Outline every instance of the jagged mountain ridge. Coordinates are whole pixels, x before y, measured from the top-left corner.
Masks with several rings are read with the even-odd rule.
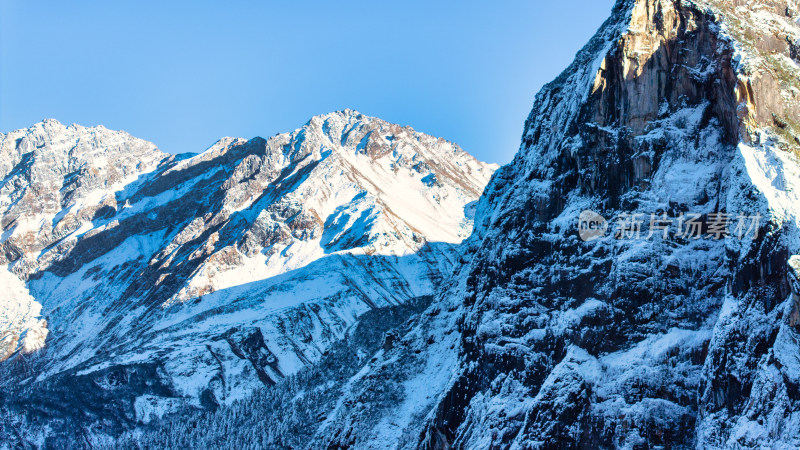
[[[1,136],[2,170],[2,259],[4,276],[20,280],[21,294],[9,300],[23,310],[6,330],[5,354],[17,355],[5,364],[6,387],[50,390],[50,397],[25,398],[46,418],[60,408],[93,409],[110,397],[113,403],[94,417],[111,423],[140,422],[189,405],[204,406],[230,402],[317,360],[365,311],[432,294],[443,275],[451,270],[457,244],[470,233],[473,205],[495,168],[476,160],[453,143],[347,110],[312,118],[303,128],[265,140],[224,138],[198,156],[164,154],[147,142],[101,128],[66,127],[52,120]],[[65,405],[73,392],[96,386],[102,388],[80,405]],[[39,303],[45,323],[36,315]]]
[[[479,202],[474,234],[463,246],[466,264],[398,347],[382,353],[349,382],[349,392],[318,432],[310,448],[333,446],[380,449],[387,440],[398,448],[793,448],[800,446],[800,386],[797,263],[786,263],[800,251],[798,135],[794,125],[799,117],[798,6],[794,1],[714,1],[620,0],[608,20],[565,72],[539,92],[524,129],[521,147],[513,162],[498,171]],[[686,240],[672,233],[667,239],[621,240],[612,233],[587,243],[578,238],[578,215],[589,208],[610,219],[626,213],[665,213],[675,221],[681,213],[698,212],[707,228],[709,213],[761,215],[758,237]],[[400,406],[385,406],[387,394]]]

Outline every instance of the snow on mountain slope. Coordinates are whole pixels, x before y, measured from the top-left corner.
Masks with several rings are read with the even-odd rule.
[[[48,332],[46,321],[40,319],[41,305],[31,297],[24,283],[3,267],[0,271],[0,283],[3,287],[3,292],[0,296],[0,345],[0,360],[4,360],[20,349],[25,353],[30,353],[43,347]]]
[[[521,147],[513,162],[498,171],[478,204],[473,236],[463,244],[465,264],[415,328],[390,352],[382,352],[349,382],[349,392],[318,431],[312,447],[401,448],[798,448],[800,327],[796,259],[790,271],[789,256],[800,253],[800,166],[798,39],[798,4],[793,1],[721,1],[619,0],[611,16],[563,74],[540,91],[526,123]],[[729,234],[722,239],[694,238],[686,233],[687,214],[697,214],[701,232],[708,232],[714,214],[730,214]],[[609,221],[607,233],[587,242],[579,238],[579,218],[583,210],[593,210]],[[740,236],[735,232],[738,215],[760,218],[757,226]],[[633,213],[643,218],[638,239],[625,225]],[[670,220],[666,236],[650,214]],[[383,394],[389,392],[403,407],[387,406]]]
[[[496,167],[477,161],[453,143],[347,110],[315,117],[299,130],[265,139],[224,138],[197,156],[167,156],[148,143],[102,128],[64,127],[53,120],[2,136],[2,151],[12,155],[12,167],[4,169],[2,193],[4,235],[0,259],[23,281],[40,308],[50,332],[43,349],[31,357],[11,361],[3,368],[14,383],[34,391],[52,391],[50,397],[28,399],[41,410],[94,408],[111,397],[111,411],[97,416],[110,423],[143,420],[184,405],[208,406],[231,401],[315,361],[366,311],[434,293],[442,278],[453,269],[456,245],[471,233],[474,204]],[[79,404],[63,406],[72,391],[101,386]],[[45,194],[49,200],[40,208],[33,193]],[[37,313],[32,305],[24,320],[30,322]]]

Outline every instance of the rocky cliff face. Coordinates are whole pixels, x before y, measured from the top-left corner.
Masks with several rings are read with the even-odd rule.
[[[796,448],[800,443],[800,416],[796,268],[786,262],[800,251],[798,135],[798,4],[784,1],[718,1],[620,0],[608,20],[565,72],[538,94],[524,130],[520,150],[512,163],[497,172],[479,203],[474,235],[464,244],[464,267],[412,331],[350,381],[349,394],[317,434],[317,443],[375,449],[385,438],[404,448],[720,448],[745,447]],[[610,221],[608,231],[587,242],[580,237],[579,219],[583,210],[592,210]],[[727,233],[714,235],[722,218],[729,219]],[[383,407],[387,391],[401,407]]]
[[[228,403],[318,360],[366,311],[430,295],[453,266],[456,245],[471,233],[475,202],[495,168],[472,158],[455,144],[348,110],[313,118],[299,130],[267,139],[223,139],[198,156],[171,156],[158,151],[152,144],[102,128],[66,127],[51,120],[0,137],[0,210],[3,228],[0,257],[3,277],[14,283],[14,295],[1,298],[2,358],[11,358],[0,366],[7,409],[33,420],[83,427],[102,433],[128,423],[142,423],[188,406],[209,407]]]

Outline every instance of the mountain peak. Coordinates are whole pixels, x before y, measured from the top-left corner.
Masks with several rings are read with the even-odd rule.
[[[189,319],[210,326],[196,342],[207,342],[207,331],[222,339],[233,325],[217,318],[218,307],[234,308],[277,334],[266,338],[277,357],[273,367],[258,375],[230,368],[224,371],[250,385],[276,379],[314,360],[365,310],[430,294],[454,257],[455,245],[472,231],[472,205],[491,176],[494,168],[473,158],[450,143],[347,110],[314,117],[300,129],[265,139],[222,138],[202,153],[181,160],[158,153],[152,160],[136,158],[131,166],[116,154],[148,155],[141,143],[111,132],[94,133],[78,128],[33,138],[23,131],[3,138],[1,151],[14,155],[0,200],[4,231],[0,263],[13,267],[16,275],[31,280],[30,289],[46,315],[53,371],[93,370],[86,354],[107,354],[102,339],[77,340],[75,323],[107,327],[121,356],[159,347],[177,356],[165,366],[171,380],[193,398],[201,396],[179,373],[197,357],[204,360],[209,349],[205,343],[187,350],[170,328]],[[317,339],[302,341],[286,328],[285,321],[304,323],[307,301],[325,310]],[[33,312],[16,321],[30,328],[38,323]],[[272,304],[238,300],[265,297],[282,307],[272,310]],[[230,393],[224,389],[216,394],[222,402]],[[51,154],[64,159],[65,165],[57,165]],[[70,342],[87,350],[75,353]],[[107,294],[108,282],[115,283],[113,293]],[[135,320],[122,318],[130,314],[141,315]]]
[[[54,118],[45,118],[40,122],[38,123],[44,126],[63,127],[65,127],[61,122]]]

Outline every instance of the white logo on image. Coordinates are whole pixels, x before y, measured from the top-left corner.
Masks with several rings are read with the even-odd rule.
[[[579,235],[582,240],[586,242],[594,240],[605,236],[608,228],[608,223],[606,219],[596,212],[589,210],[584,210],[579,217]]]

